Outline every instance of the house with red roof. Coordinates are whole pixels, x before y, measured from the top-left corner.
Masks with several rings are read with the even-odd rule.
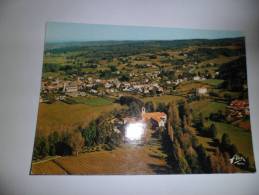
[[[248,100],[234,100],[229,104],[231,105],[227,106],[227,110],[226,111],[229,119],[235,120],[245,118],[243,117],[248,116],[250,115],[249,106]]]
[[[142,114],[141,112],[142,119],[144,122],[151,121],[153,128],[161,127],[164,128],[167,120],[167,115],[163,112],[146,112],[144,107],[142,107]]]

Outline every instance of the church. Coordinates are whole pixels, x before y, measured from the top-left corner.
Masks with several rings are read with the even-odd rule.
[[[142,107],[141,118],[142,116],[142,121],[146,122],[150,120],[152,124],[152,127],[155,129],[160,127],[164,128],[167,120],[167,115],[163,112],[147,112],[145,111],[145,107]]]

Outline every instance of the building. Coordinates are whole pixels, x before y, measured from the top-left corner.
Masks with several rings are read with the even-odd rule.
[[[201,80],[201,77],[199,76],[195,76],[194,75],[193,80],[197,81]]]
[[[69,93],[77,92],[78,91],[78,87],[76,83],[74,82],[72,82],[68,84],[64,83],[63,90],[64,92]]]
[[[205,87],[200,87],[202,88],[197,88],[196,91],[196,95],[199,96],[206,96],[208,92],[208,89]]]
[[[235,120],[245,118],[243,117],[248,116],[250,115],[249,104],[247,100],[234,100],[229,104],[231,105],[227,106],[227,111],[226,109],[227,116],[229,120]]]
[[[142,107],[142,112],[141,117],[142,115],[142,120],[146,122],[150,120],[152,124],[152,127],[155,128],[160,127],[164,128],[167,120],[167,115],[163,112],[151,112],[147,113],[146,114],[145,109],[146,108]]]

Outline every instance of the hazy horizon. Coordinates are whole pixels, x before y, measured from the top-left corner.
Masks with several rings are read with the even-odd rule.
[[[131,26],[117,25],[95,24],[68,23],[58,22],[48,22],[46,25],[45,43],[58,43],[81,42],[86,42],[109,41],[171,41],[178,40],[201,39],[207,39],[211,40],[215,39],[234,38],[238,38],[244,36],[241,32],[237,31],[210,30],[186,29],[179,28],[159,27],[153,27]]]

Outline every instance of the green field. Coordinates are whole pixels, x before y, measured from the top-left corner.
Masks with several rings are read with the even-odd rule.
[[[231,124],[219,122],[216,122],[208,120],[205,124],[206,126],[210,126],[213,122],[216,126],[217,130],[217,138],[220,139],[223,134],[226,133],[229,135],[232,143],[235,144],[239,152],[240,152],[246,156],[248,156],[251,162],[255,161],[254,160],[252,144],[252,140],[251,131],[235,126]],[[203,101],[197,101],[193,102],[190,104],[193,111],[194,116],[196,116],[200,113],[202,113],[204,117],[208,117],[211,112],[216,112],[220,110],[224,113],[226,106],[226,104],[222,103],[205,100],[201,100]],[[197,136],[198,139],[200,143],[204,145],[209,150],[215,148],[209,145],[209,142],[213,141],[211,140],[213,139],[204,137],[200,136]]]
[[[76,103],[83,104],[91,106],[100,106],[109,105],[113,103],[115,101],[112,99],[100,97],[75,97],[77,98],[72,98]]]
[[[200,82],[207,84],[208,84],[214,87],[216,87],[223,83],[223,80],[217,79],[208,79]]]
[[[154,104],[163,103],[167,104],[168,103],[172,101],[174,101],[183,100],[184,98],[180,96],[164,95],[160,96],[152,97],[148,97],[141,99],[145,102],[152,101]]]
[[[203,117],[209,117],[210,113],[214,112],[214,113],[219,111],[220,110],[224,113],[226,108],[226,104],[219,102],[212,101],[205,99],[206,100],[197,101],[193,101],[195,102],[190,103],[190,107],[192,108],[194,117],[198,116],[199,113],[202,113]]]
[[[62,55],[57,56],[53,55],[49,56],[44,55],[44,64],[57,64],[61,65],[66,63],[66,61],[65,56],[60,56]]]
[[[218,134],[217,137],[220,139],[223,134],[225,133],[229,134],[230,138],[232,143],[235,144],[239,152],[240,152],[246,156],[248,156],[252,163],[253,160],[254,162],[253,149],[252,144],[252,140],[251,131],[247,130],[234,126],[230,124],[225,123],[213,122],[216,125],[217,130]],[[212,122],[210,121],[209,120],[208,124],[209,126]]]
[[[183,82],[177,86],[176,90],[178,91],[176,92],[185,93],[189,92],[193,89],[204,87],[211,88],[211,86],[205,83],[203,83],[199,81],[186,81],[184,82]]]

